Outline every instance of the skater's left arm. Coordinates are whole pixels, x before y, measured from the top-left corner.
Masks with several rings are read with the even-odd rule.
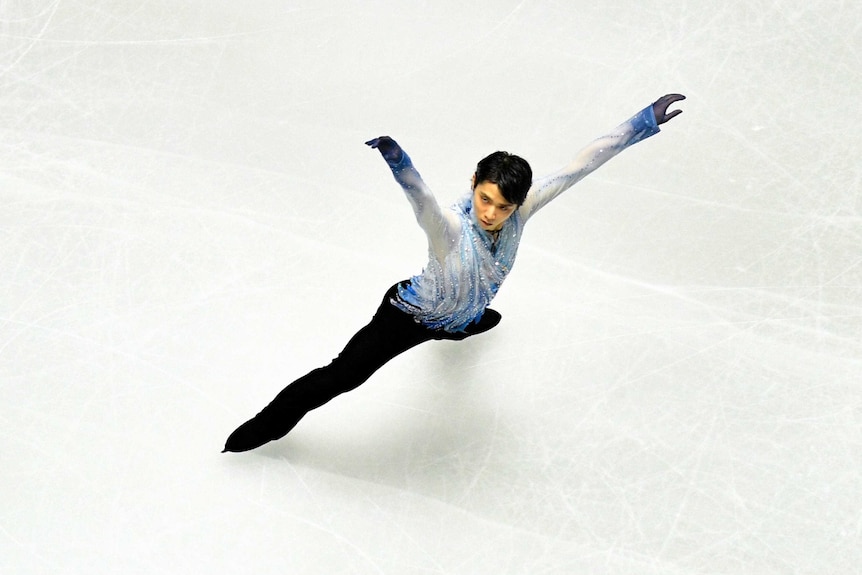
[[[581,150],[570,164],[557,172],[543,178],[534,181],[520,210],[524,218],[528,218],[535,212],[625,149],[659,132],[659,126],[680,114],[682,110],[667,111],[670,105],[686,97],[679,94],[669,94],[661,98],[604,136],[597,139]]]

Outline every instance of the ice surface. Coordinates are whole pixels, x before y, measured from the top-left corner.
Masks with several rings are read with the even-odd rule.
[[[818,0],[562,2],[362,2],[326,1],[56,2],[0,2],[0,573],[474,573],[709,574],[862,573],[862,136],[862,3]],[[249,454],[221,455],[224,437],[291,380],[327,362],[370,316],[386,288],[424,265],[425,239],[383,161],[362,142],[385,133],[398,139],[443,203],[463,193],[477,160],[498,148],[524,155],[540,175],[564,166],[579,148],[668,91],[685,93],[684,114],[555,201],[528,226],[515,269],[494,304],[504,320],[493,332],[463,343],[431,342],[395,359],[364,386],[309,415],[288,437]]]

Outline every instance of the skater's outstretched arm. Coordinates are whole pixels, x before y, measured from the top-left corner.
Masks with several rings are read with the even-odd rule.
[[[432,251],[442,260],[448,251],[448,239],[458,233],[459,222],[456,216],[448,211],[443,211],[430,190],[424,182],[406,152],[389,136],[381,136],[365,143],[370,147],[378,150],[390,168],[396,180],[402,187],[412,206],[418,222],[428,237]]]
[[[682,110],[667,111],[670,105],[686,97],[679,94],[670,94],[664,96],[607,134],[595,140],[580,151],[572,162],[559,171],[543,178],[534,181],[521,208],[522,217],[527,218],[569,188],[625,149],[659,132],[659,126],[680,114]]]

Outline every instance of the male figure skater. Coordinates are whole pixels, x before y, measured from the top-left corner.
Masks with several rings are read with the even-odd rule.
[[[331,364],[314,370],[285,387],[261,412],[235,430],[228,438],[224,451],[239,452],[250,450],[286,435],[308,411],[315,409],[340,394],[356,388],[393,357],[427,340],[461,340],[496,327],[502,316],[488,307],[513,265],[525,223],[542,207],[627,147],[659,132],[658,126],[681,114],[681,110],[668,111],[669,105],[686,98],[678,93],[664,96],[604,136],[585,147],[566,168],[533,182],[531,168],[524,159],[506,152],[496,152],[480,161],[473,176],[471,191],[449,209],[441,208],[406,154],[395,141],[385,135],[365,143],[380,152],[403,189],[428,240],[430,260],[421,274],[395,284],[388,290],[370,323],[358,331]]]

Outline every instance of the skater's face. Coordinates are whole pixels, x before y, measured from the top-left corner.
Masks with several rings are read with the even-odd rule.
[[[504,198],[497,184],[484,181],[476,184],[474,176],[473,185],[473,208],[476,218],[483,230],[491,232],[499,230],[507,219],[516,211],[517,206]]]

